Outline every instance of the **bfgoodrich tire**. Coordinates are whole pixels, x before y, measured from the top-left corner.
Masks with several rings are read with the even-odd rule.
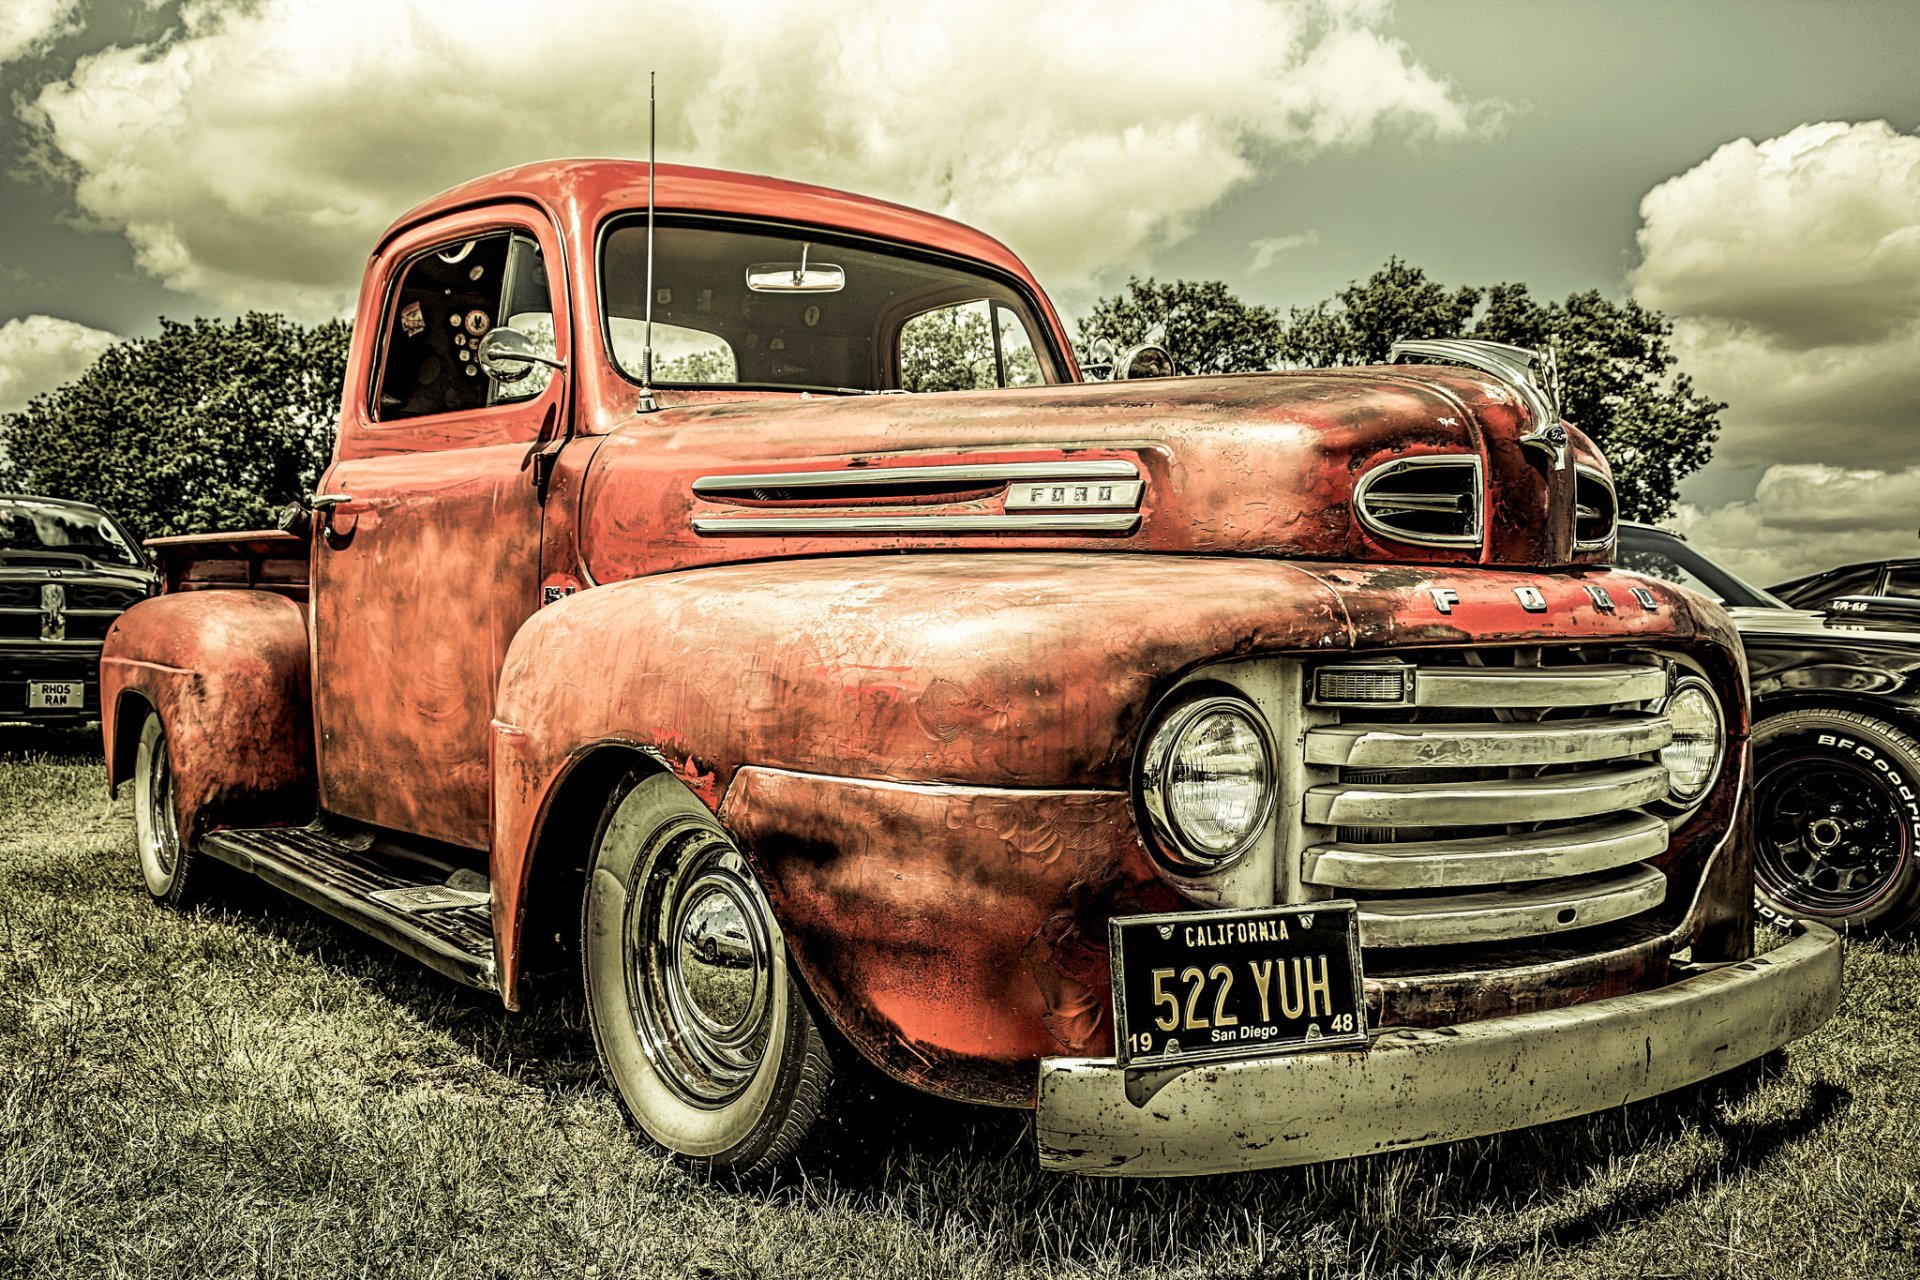
[[[137,858],[145,886],[157,902],[177,910],[186,910],[204,897],[213,867],[182,841],[177,817],[168,739],[158,713],[149,713],[142,726],[134,764],[133,793]]]
[[[1838,708],[1789,711],[1759,722],[1752,734],[1755,768],[1756,893],[1761,914],[1777,921],[1804,918],[1863,932],[1882,932],[1911,926],[1920,915],[1920,762],[1920,741],[1888,721]]]
[[[583,902],[581,945],[587,1008],[600,1061],[630,1119],[655,1143],[697,1168],[714,1173],[749,1174],[776,1164],[797,1150],[821,1111],[832,1073],[827,1047],[790,969],[788,953],[769,904],[742,856],[703,805],[669,774],[630,777],[615,793],[600,823]],[[747,962],[726,964],[709,957],[700,940],[731,925],[747,937]]]

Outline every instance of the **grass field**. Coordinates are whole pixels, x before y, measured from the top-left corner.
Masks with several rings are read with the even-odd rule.
[[[824,1132],[804,1162],[770,1182],[742,1188],[691,1177],[632,1138],[600,1081],[573,1001],[514,1016],[290,902],[249,894],[182,918],[153,908],[137,879],[126,802],[109,802],[90,736],[0,730],[0,1276],[430,1276],[437,1277],[1032,1276],[1920,1276],[1920,951],[1912,942],[1852,945],[1842,1013],[1770,1069],[1584,1120],[1448,1147],[1273,1174],[1167,1182],[1069,1180],[1038,1173],[1024,1116],[942,1105],[882,1087]]]

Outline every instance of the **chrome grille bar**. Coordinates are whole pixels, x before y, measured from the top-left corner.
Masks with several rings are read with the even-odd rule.
[[[1425,667],[1418,669],[1415,687],[1416,707],[1496,708],[1530,708],[1600,706],[1655,700],[1665,695],[1668,682],[1667,670],[1656,665],[1614,665],[1521,668]]]
[[[1648,910],[1665,900],[1667,877],[1651,867],[1637,866],[1621,872],[1441,898],[1371,899],[1362,904],[1358,913],[1362,945],[1387,947],[1497,941],[1607,923]]]
[[[1306,795],[1305,814],[1307,823],[1342,826],[1447,826],[1500,824],[1592,817],[1664,799],[1669,787],[1667,769],[1656,763],[1528,779],[1422,783],[1352,783],[1312,787]]]
[[[1642,713],[1625,714],[1568,721],[1494,723],[1345,724],[1314,727],[1306,735],[1307,763],[1362,768],[1433,766],[1521,766],[1598,761],[1655,751],[1671,743],[1672,726],[1665,716]]]
[[[1335,842],[1310,846],[1305,853],[1305,876],[1310,882],[1345,889],[1384,891],[1470,887],[1538,880],[1617,869],[1662,854],[1668,846],[1669,829],[1665,821],[1653,814],[1633,813],[1625,816],[1521,834],[1375,844]]]

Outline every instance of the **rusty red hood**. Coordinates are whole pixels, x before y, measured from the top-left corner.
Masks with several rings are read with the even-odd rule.
[[[1605,550],[1575,551],[1575,465],[1605,475],[1605,462],[1576,432],[1561,466],[1549,449],[1522,446],[1521,436],[1535,428],[1523,399],[1507,384],[1469,369],[1404,365],[938,394],[756,399],[671,405],[618,427],[599,447],[583,490],[582,543],[591,577],[601,582],[725,561],[880,550],[1053,548],[1254,555],[1309,559],[1550,567],[1602,560]],[[1358,479],[1394,460],[1440,456],[1479,459],[1484,475],[1479,545],[1431,546],[1385,536],[1358,518],[1353,497]],[[1090,484],[1138,479],[1137,510],[1124,505],[1132,490],[1086,492]]]

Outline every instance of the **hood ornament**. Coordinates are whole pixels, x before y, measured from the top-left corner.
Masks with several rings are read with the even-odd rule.
[[[1560,381],[1553,353],[1484,340],[1455,338],[1404,341],[1393,344],[1388,352],[1388,363],[1423,362],[1460,364],[1491,375],[1511,385],[1529,409],[1532,428],[1519,437],[1521,445],[1546,452],[1553,470],[1565,470],[1570,464],[1569,435],[1561,420]]]

